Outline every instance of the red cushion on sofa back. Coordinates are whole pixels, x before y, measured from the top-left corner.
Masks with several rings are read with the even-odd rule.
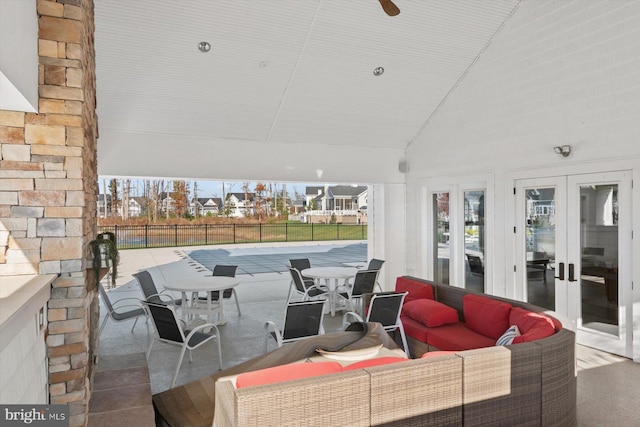
[[[382,357],[363,360],[346,366],[343,369],[343,371],[347,371],[383,365],[394,363],[403,362],[411,359],[409,359],[398,357],[386,356],[388,357]]]
[[[418,299],[434,299],[434,291],[432,285],[405,277],[398,277],[396,281],[395,292],[408,292],[408,294],[405,298],[404,302],[405,304],[410,301]]]
[[[341,364],[337,362],[314,362],[312,363],[295,363],[277,366],[240,374],[236,379],[236,387],[238,388],[261,385],[327,374],[341,372],[342,368]]]
[[[448,324],[455,323],[459,321],[457,310],[434,300],[426,299],[417,299],[404,304],[402,308],[402,315],[407,316],[429,327],[436,327]]]
[[[539,313],[535,313],[519,307],[513,307],[510,313],[509,320],[510,325],[517,325],[521,335],[514,338],[513,344],[532,341],[550,336],[555,333],[555,329],[553,321],[549,317]]]
[[[463,309],[466,326],[473,331],[496,340],[506,331],[509,326],[509,316],[512,306],[508,303],[477,295],[468,294],[463,297]]]

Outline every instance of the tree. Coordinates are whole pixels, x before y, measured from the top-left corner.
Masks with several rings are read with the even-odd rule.
[[[287,203],[287,195],[286,184],[283,184],[282,191],[282,201],[283,205],[282,214],[286,217],[284,218],[288,218]]]
[[[103,205],[104,209],[103,213],[103,217],[106,218],[108,217],[107,206],[108,206],[107,193],[107,187],[106,180],[103,179]]]
[[[198,218],[200,213],[198,199],[198,190],[197,183],[195,180],[193,183],[193,197],[194,211],[194,215],[196,219]]]
[[[163,180],[154,180],[151,184],[151,192],[150,196],[153,213],[153,221],[154,223],[158,221],[161,200],[160,199],[160,194],[163,190],[164,184]]]
[[[111,197],[111,212],[112,216],[118,216],[118,209],[120,205],[119,195],[118,190],[118,182],[115,178],[110,180],[109,189]]]
[[[174,212],[177,217],[186,217],[188,212],[188,186],[185,181],[181,180],[173,181],[173,191],[171,197],[174,202]]]
[[[256,208],[256,214],[261,221],[265,215],[264,198],[264,194],[266,187],[261,183],[257,183],[254,190],[256,194],[255,206]]]
[[[130,188],[131,180],[126,178],[123,182],[123,193],[122,214],[122,218],[126,221],[129,217],[129,206]]]
[[[249,212],[248,208],[249,206],[249,182],[243,182],[242,188],[244,193],[245,198],[244,201],[243,216],[246,218]]]

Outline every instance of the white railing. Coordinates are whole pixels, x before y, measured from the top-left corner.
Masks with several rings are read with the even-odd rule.
[[[357,216],[359,211],[355,210],[311,210],[306,212],[304,212],[308,215],[317,215],[328,216],[332,215],[341,216]]]

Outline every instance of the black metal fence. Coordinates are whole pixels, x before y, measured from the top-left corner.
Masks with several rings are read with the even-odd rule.
[[[224,244],[270,242],[324,241],[329,240],[365,240],[367,236],[367,224],[312,224],[282,223],[280,224],[214,224],[192,225],[133,225],[99,226],[99,232],[111,232],[115,235],[118,249],[132,249],[162,247]]]

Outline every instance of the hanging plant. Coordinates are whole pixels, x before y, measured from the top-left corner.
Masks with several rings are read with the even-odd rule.
[[[114,234],[109,232],[99,233],[98,238],[89,243],[93,257],[93,269],[96,276],[96,280],[100,280],[100,272],[102,268],[111,269],[111,285],[115,286],[119,256]]]
[[[105,231],[105,232],[98,233],[96,240],[106,239],[110,240],[115,243],[115,234],[112,232]]]

